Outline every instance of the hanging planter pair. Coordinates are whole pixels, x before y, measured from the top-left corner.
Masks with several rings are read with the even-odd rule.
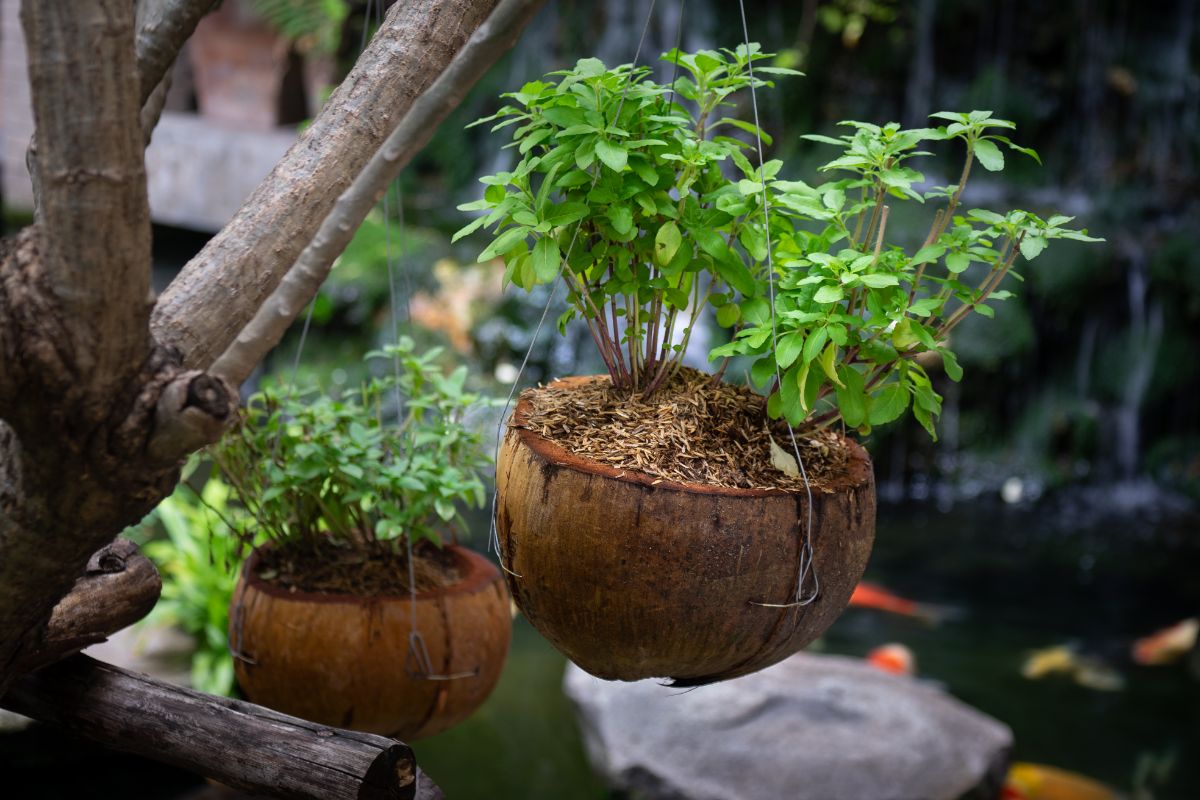
[[[496,537],[514,600],[537,629],[579,666],[604,679],[672,678],[684,685],[736,677],[780,661],[818,637],[845,607],[866,565],[874,537],[875,493],[870,460],[862,447],[833,428],[865,433],[910,411],[931,434],[942,402],[918,356],[930,354],[954,381],[962,375],[947,338],[964,317],[1008,296],[998,288],[1019,255],[1034,259],[1052,238],[1092,239],[1063,226],[1070,218],[958,209],[973,162],[995,171],[1004,165],[997,143],[1032,155],[997,133],[1013,126],[984,112],[934,114],[945,126],[912,130],[853,122],[847,135],[804,137],[844,150],[821,170],[842,174],[817,186],[782,178],[783,162],[763,159],[755,90],[772,85],[764,78],[797,73],[773,67],[755,43],[729,50],[663,54],[680,75],[671,85],[655,84],[647,67],[607,67],[594,58],[521,87],[489,121],[511,126],[520,160],[511,171],[485,177],[485,198],[460,208],[481,213],[456,239],[484,226],[494,235],[479,260],[503,259],[506,281],[526,289],[562,279],[570,301],[558,327],[576,318],[586,326],[608,371],[605,377],[568,379],[523,393],[510,420],[497,463]],[[966,159],[958,185],[918,191],[924,177],[907,164],[923,144],[944,140],[965,144]],[[681,366],[693,334],[709,306],[731,339],[708,354],[719,365],[711,378]],[[939,204],[927,232],[898,234],[888,223],[891,205],[908,199]],[[733,357],[766,397],[721,383]],[[727,116],[732,92],[749,88],[755,121]],[[906,250],[892,240],[921,240],[924,246]],[[747,132],[757,148],[729,134]]]
[[[249,403],[241,424],[213,452],[220,472],[258,526],[246,534],[267,539],[244,563],[232,601],[229,636],[238,684],[252,701],[321,723],[414,740],[436,733],[468,717],[486,698],[498,680],[511,640],[510,604],[498,569],[482,556],[441,539],[460,521],[455,502],[482,504],[484,488],[476,472],[487,465],[477,437],[460,423],[461,413],[479,398],[464,392],[465,368],[443,376],[435,349],[418,357],[410,340],[379,354],[398,364],[396,376],[370,380],[359,393],[339,401],[325,396],[308,399],[266,390]],[[395,402],[402,417],[398,425],[384,425],[384,405]]]

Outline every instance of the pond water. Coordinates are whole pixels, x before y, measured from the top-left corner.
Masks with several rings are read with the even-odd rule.
[[[1182,665],[1140,668],[1130,661],[1131,640],[1200,611],[1200,526],[1195,516],[1096,513],[1103,494],[1080,493],[1021,509],[991,502],[962,503],[944,512],[926,504],[881,506],[877,542],[866,577],[903,596],[946,607],[954,613],[937,625],[867,609],[849,609],[819,645],[827,652],[860,655],[885,642],[903,642],[915,652],[920,678],[937,682],[957,697],[1009,724],[1015,732],[1015,759],[1051,764],[1095,777],[1123,791],[1132,791],[1138,759],[1175,754],[1175,767],[1145,800],[1192,800],[1200,795],[1200,682]],[[415,745],[420,762],[452,798],[575,799],[608,796],[589,770],[572,711],[560,690],[565,661],[524,621],[518,618],[510,661],[494,695],[473,718],[454,730]],[[1030,650],[1069,643],[1123,675],[1124,689],[1108,692],[1085,688],[1066,678],[1025,679],[1019,671]]]

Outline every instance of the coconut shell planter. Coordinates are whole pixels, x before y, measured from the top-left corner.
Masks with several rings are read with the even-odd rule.
[[[870,459],[858,444],[842,439],[848,456],[829,488],[813,491],[813,567],[821,585],[818,598],[808,605],[777,608],[759,604],[788,605],[796,596],[807,501],[805,490],[741,488],[664,480],[635,469],[614,467],[573,453],[529,425],[541,388],[523,394],[511,418],[498,461],[497,533],[513,599],[532,624],[556,647],[582,668],[601,678],[627,680],[667,676],[680,685],[732,678],[759,670],[793,654],[819,636],[844,609],[865,568],[875,536],[875,491]],[[551,390],[579,387],[605,378],[569,378],[550,385]]]
[[[324,724],[413,740],[438,733],[465,719],[488,697],[499,677],[510,644],[511,624],[508,598],[498,569],[481,555],[459,546],[446,546],[459,576],[454,584],[407,595],[372,595],[293,591],[270,582],[260,574],[261,556],[257,551],[246,561],[235,590],[230,618],[230,641],[235,645],[235,672],[241,688],[253,702]],[[432,676],[419,674],[409,649],[414,603],[417,626],[426,644]]]

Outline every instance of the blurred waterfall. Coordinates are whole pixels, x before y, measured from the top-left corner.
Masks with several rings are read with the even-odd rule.
[[[1140,424],[1142,407],[1154,370],[1163,333],[1163,309],[1160,301],[1149,299],[1146,250],[1142,242],[1130,239],[1126,241],[1124,249],[1129,257],[1129,266],[1126,274],[1130,317],[1129,340],[1126,361],[1125,380],[1118,407],[1115,411],[1116,459],[1121,478],[1128,480],[1136,476],[1140,450]]]

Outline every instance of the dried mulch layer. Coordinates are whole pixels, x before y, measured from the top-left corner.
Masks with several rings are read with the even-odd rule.
[[[711,387],[710,376],[686,367],[648,399],[616,390],[606,376],[567,388],[552,385],[524,391],[522,397],[531,409],[523,427],[541,435],[572,453],[616,468],[634,470],[673,482],[744,488],[804,490],[804,480],[784,473],[772,464],[770,444],[772,438],[788,454],[794,453],[785,422],[773,421],[768,429],[764,398],[747,387],[724,383]],[[823,430],[796,437],[812,490],[829,492],[846,480],[849,457],[846,438],[835,431]]]
[[[316,593],[347,594],[363,597],[374,595],[404,595],[410,593],[407,555],[401,542],[387,542],[372,550],[353,549],[323,537],[311,542],[287,542],[260,550],[256,573],[260,579],[289,590]],[[414,546],[414,574],[417,592],[453,585],[461,579],[456,559],[448,550],[444,550],[424,539]]]

